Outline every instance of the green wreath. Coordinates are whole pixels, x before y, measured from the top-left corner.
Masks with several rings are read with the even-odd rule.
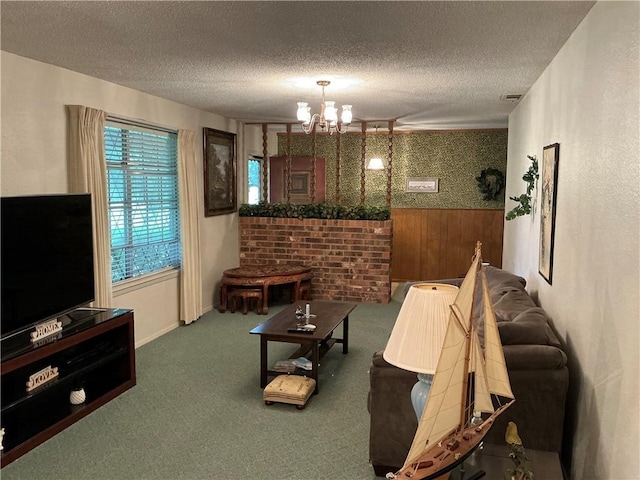
[[[505,181],[503,172],[494,168],[487,168],[481,171],[480,176],[476,177],[479,189],[482,194],[484,200],[489,201],[498,199],[500,193],[503,189],[505,185]]]

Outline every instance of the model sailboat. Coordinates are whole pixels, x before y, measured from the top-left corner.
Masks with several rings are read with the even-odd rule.
[[[494,312],[482,263],[481,249],[478,241],[473,262],[460,287],[457,297],[452,305],[446,335],[428,399],[409,452],[403,467],[397,472],[387,474],[388,479],[435,479],[441,477],[461,463],[476,449],[497,417],[515,401],[510,385]],[[485,347],[483,353],[477,331],[478,325],[473,325],[474,311],[482,307],[483,314]],[[478,305],[474,305],[476,288],[481,288],[482,302]],[[474,420],[474,412],[481,412],[485,415],[477,415]]]

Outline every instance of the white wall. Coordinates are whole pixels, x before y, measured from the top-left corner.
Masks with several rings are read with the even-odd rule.
[[[238,122],[71,71],[21,57],[5,52],[1,52],[1,141],[1,192],[2,196],[67,192],[67,121],[65,105],[78,104],[98,108],[119,116],[138,119],[175,129],[190,129],[197,133],[196,161],[202,166],[202,127],[210,127],[238,134],[238,179],[246,178],[245,165],[246,151],[263,151],[260,127],[242,125]],[[135,309],[136,344],[139,345],[153,339],[178,325],[178,278],[171,279],[115,297],[113,306]],[[223,269],[238,266],[238,234],[237,213],[219,216],[202,218],[201,229],[203,289],[203,304],[205,311],[212,308]],[[245,197],[245,183],[239,182],[238,197],[239,204]],[[199,196],[203,199],[203,169],[199,173]],[[272,138],[270,148],[276,149],[276,140]]]
[[[558,141],[560,148],[553,284],[549,285],[538,273],[539,216],[540,198],[536,190],[536,212],[505,223],[503,267],[527,278],[529,289],[548,313],[568,348],[572,383],[567,411],[572,437],[572,479],[639,479],[639,331],[640,213],[639,70],[640,2],[601,2],[596,4],[509,118],[507,196],[523,193],[525,184],[520,178],[530,165],[526,155],[535,155],[542,160],[542,147]]]

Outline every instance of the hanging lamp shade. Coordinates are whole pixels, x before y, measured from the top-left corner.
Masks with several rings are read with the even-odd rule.
[[[370,170],[383,170],[384,168],[384,164],[381,158],[371,158],[368,164],[367,169]]]

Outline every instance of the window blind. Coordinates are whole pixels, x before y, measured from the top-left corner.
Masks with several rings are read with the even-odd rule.
[[[104,130],[109,202],[109,215],[111,235],[112,279],[113,283],[169,268],[179,267],[181,259],[180,228],[177,171],[177,133],[143,125],[108,118]]]

